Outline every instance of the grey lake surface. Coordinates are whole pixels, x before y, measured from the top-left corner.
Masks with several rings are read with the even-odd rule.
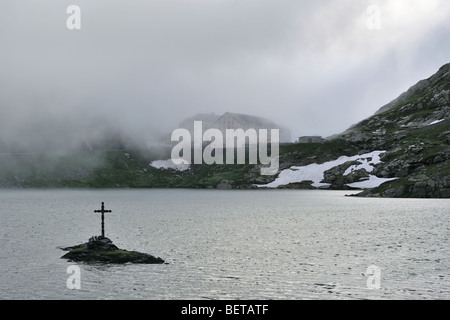
[[[174,190],[145,189],[141,190],[0,190],[0,299],[236,299],[450,299],[450,201],[433,199],[381,199],[346,197],[351,192],[290,190]],[[60,258],[65,252],[57,248],[81,243],[100,233],[100,215],[94,212],[103,200],[112,213],[105,214],[105,234],[120,248],[144,252],[163,258],[168,264],[156,265],[93,265],[69,262]],[[68,289],[68,268],[76,264],[80,271],[80,289]],[[370,265],[379,268],[379,288],[368,285]]]

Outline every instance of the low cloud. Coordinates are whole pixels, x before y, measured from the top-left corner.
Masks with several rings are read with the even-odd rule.
[[[418,81],[429,76],[449,60],[450,53],[449,34],[450,2],[441,0],[363,0],[357,1],[241,0],[167,0],[139,1],[135,0],[77,1],[81,9],[81,30],[68,30],[66,25],[68,1],[50,0],[36,1],[4,0],[0,12],[0,71],[0,141],[16,144],[71,145],[114,128],[136,138],[148,140],[175,129],[182,119],[201,112],[222,114],[227,111],[253,114],[269,118],[291,129],[293,137],[309,134],[329,135],[343,131],[352,124],[370,115]],[[368,30],[367,25],[369,5],[379,6],[381,22],[379,30]]]

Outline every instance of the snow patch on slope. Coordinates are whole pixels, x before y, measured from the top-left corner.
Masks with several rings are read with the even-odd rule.
[[[381,162],[380,158],[380,154],[384,152],[381,151],[376,151],[367,155],[370,155],[366,157],[365,156],[365,155],[360,156],[360,158],[356,160],[362,163],[358,165],[353,165],[348,168],[347,169],[344,173],[344,177],[348,175],[352,172],[356,170],[364,169],[369,173],[373,171],[375,165]]]
[[[379,155],[387,151],[374,151],[369,153],[350,157],[346,156],[343,156],[335,160],[319,164],[314,163],[306,166],[294,166],[288,169],[281,171],[275,181],[265,185],[257,185],[257,187],[264,188],[277,188],[278,186],[287,185],[291,183],[296,183],[304,181],[313,181],[312,186],[318,188],[325,188],[330,186],[330,184],[321,182],[324,178],[324,172],[349,161],[359,161],[361,164],[351,166],[345,171],[344,175],[350,174],[353,170],[365,169],[368,173],[372,172],[375,165],[381,162]],[[389,179],[379,178],[373,175],[370,175],[368,180],[349,184],[347,186],[358,188],[373,188],[378,186],[385,182],[397,179],[398,178]]]
[[[437,120],[430,123],[429,126],[439,123],[445,121],[445,119],[440,119],[442,120]]]
[[[367,180],[348,184],[346,185],[353,188],[368,189],[375,188],[386,182],[396,180],[399,178],[380,178],[373,175],[369,175],[369,179]]]
[[[169,160],[158,160],[152,161],[149,165],[157,169],[171,169],[179,171],[184,171],[189,170],[190,166],[190,164],[186,161],[182,159],[179,159],[183,162],[182,163],[178,165],[173,163],[172,159],[167,159]]]

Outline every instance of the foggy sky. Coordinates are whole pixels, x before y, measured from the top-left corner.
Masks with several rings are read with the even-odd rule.
[[[328,1],[278,0],[44,0],[38,1],[2,0],[0,9],[0,140],[21,142],[63,138],[74,143],[85,135],[92,135],[105,124],[110,124],[132,135],[150,139],[157,132],[170,132],[177,127],[180,121],[197,113],[223,113],[227,111],[251,114],[269,118],[290,129],[294,141],[298,136],[315,134],[326,136],[342,132],[353,124],[369,116],[420,80],[432,75],[444,64],[450,62],[450,2],[446,0],[350,0]],[[81,30],[69,30],[66,26],[67,6],[75,4],[81,7]],[[381,11],[381,30],[369,30],[366,23],[369,16],[366,10],[371,5],[377,5]]]

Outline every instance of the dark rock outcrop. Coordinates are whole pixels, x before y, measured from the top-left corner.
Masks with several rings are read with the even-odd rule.
[[[324,172],[324,179],[320,182],[325,183],[329,183],[330,185],[329,189],[334,190],[349,190],[354,189],[346,185],[349,184],[362,181],[364,178],[368,178],[370,176],[365,169],[356,170],[347,175],[344,175],[345,171],[352,165],[357,165],[362,164],[358,161],[349,161],[343,164],[332,168]]]
[[[393,182],[389,182],[377,188],[370,190],[366,190],[358,196],[375,197],[398,197],[421,198],[450,198],[450,176],[442,178],[438,175],[432,177],[420,174],[414,176],[401,178],[398,180]]]
[[[69,252],[62,256],[61,258],[71,261],[82,262],[95,262],[121,264],[127,263],[150,264],[160,264],[165,263],[163,259],[148,254],[135,251],[129,251],[116,247],[108,237],[91,237],[88,242],[74,246],[62,248],[61,249]]]
[[[285,185],[281,185],[276,188],[278,189],[316,189],[316,188],[312,186],[313,181],[304,181],[300,182],[292,183]]]

